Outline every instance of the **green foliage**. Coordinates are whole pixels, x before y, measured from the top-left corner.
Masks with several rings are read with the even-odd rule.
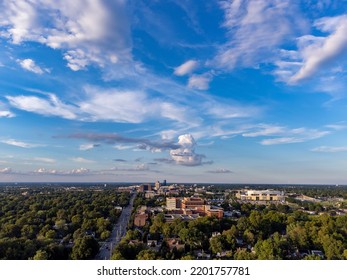
[[[72,249],[71,258],[77,260],[82,260],[91,259],[95,257],[99,250],[99,245],[97,241],[91,236],[84,236],[84,237],[76,239],[74,245]]]
[[[112,223],[116,222],[121,212],[115,209],[116,205],[127,205],[130,197],[128,193],[116,193],[113,189],[96,190],[92,188],[80,189],[50,188],[33,187],[27,190],[25,195],[22,194],[23,191],[17,188],[0,191],[0,259],[32,259],[41,258],[44,254],[47,259],[68,259],[71,249],[72,241],[76,246],[76,241],[84,237],[87,231],[94,232],[96,240],[103,240],[109,238],[112,228]],[[78,258],[79,254],[73,253],[74,258]]]

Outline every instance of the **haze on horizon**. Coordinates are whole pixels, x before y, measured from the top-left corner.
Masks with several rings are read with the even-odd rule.
[[[321,0],[314,1],[266,0],[161,1],[51,0],[9,0],[0,2],[0,182],[152,182],[165,179],[171,182],[204,183],[347,184],[346,172],[347,168],[347,1]]]

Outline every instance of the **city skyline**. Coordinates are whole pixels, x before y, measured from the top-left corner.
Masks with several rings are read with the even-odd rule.
[[[234,0],[198,2],[192,0],[178,1],[91,1],[10,0],[1,3],[0,26],[0,182],[152,182],[165,179],[171,182],[208,183],[347,184],[347,122],[346,118],[347,96],[347,1],[274,0],[242,1]]]

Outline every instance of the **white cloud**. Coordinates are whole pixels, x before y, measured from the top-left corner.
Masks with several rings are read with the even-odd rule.
[[[321,18],[315,22],[315,26],[322,32],[329,32],[330,35],[323,37],[316,37],[311,35],[300,37],[298,41],[299,53],[302,59],[303,63],[302,67],[290,78],[289,83],[296,83],[302,80],[309,78],[319,71],[324,66],[334,61],[346,52],[347,38],[347,14],[342,16]]]
[[[181,65],[175,68],[174,74],[178,76],[183,76],[189,74],[194,71],[197,67],[198,66],[198,62],[195,60],[189,60],[187,61]]]
[[[11,40],[15,44],[20,44],[27,41],[36,42],[46,45],[54,49],[62,49],[69,68],[76,71],[84,68],[93,63],[103,67],[107,64],[112,64],[122,61],[131,60],[131,53],[130,26],[127,17],[126,2],[122,0],[111,1],[77,0],[72,1],[68,0],[55,1],[47,0],[35,0],[31,1],[17,0],[9,0],[2,3],[0,8],[3,11],[0,16],[0,21],[5,28],[1,34],[4,37]]]
[[[204,107],[205,113],[206,113],[220,119],[243,118],[255,117],[256,116],[261,112],[261,108],[260,107],[250,106],[243,106],[236,103],[232,101],[226,99],[222,99],[220,100],[210,100],[204,104],[203,109]]]
[[[273,145],[282,144],[297,143],[304,142],[320,138],[325,136],[331,133],[330,131],[321,131],[314,129],[299,128],[297,129],[293,129],[289,130],[282,134],[289,135],[285,137],[282,137],[265,139],[260,142],[263,145]]]
[[[3,117],[7,118],[11,118],[15,116],[15,114],[11,112],[6,110],[7,111],[0,111],[0,118]]]
[[[331,124],[324,126],[326,127],[337,131],[344,130],[347,128],[347,125],[343,124]]]
[[[306,139],[291,137],[281,137],[277,138],[265,139],[260,142],[263,145],[274,145],[283,144],[298,143],[306,141],[304,140]]]
[[[242,136],[247,137],[256,137],[263,136],[276,135],[280,135],[285,133],[286,132],[286,128],[281,126],[275,126],[266,124],[262,124],[258,126],[260,129],[256,131],[247,132],[242,134]]]
[[[220,2],[225,15],[225,19],[223,25],[228,31],[228,39],[226,43],[219,48],[218,53],[211,64],[224,69],[232,69],[236,67],[258,67],[259,63],[273,62],[277,55],[278,48],[295,37],[296,33],[306,29],[306,23],[299,11],[298,4],[288,0],[247,0],[243,1],[237,0],[226,0]]]
[[[120,150],[124,150],[131,149],[135,148],[135,146],[127,145],[123,145],[120,144],[113,146],[115,149]]]
[[[222,174],[228,174],[233,173],[231,170],[223,168],[221,168],[219,169],[206,171],[207,173]]]
[[[60,173],[56,170],[50,169],[50,170],[43,168],[39,168],[35,170],[34,173],[43,174],[58,174]]]
[[[347,146],[334,147],[330,146],[320,146],[312,149],[311,150],[311,151],[316,152],[335,153],[340,152],[347,152]]]
[[[90,150],[101,145],[98,144],[88,143],[86,144],[82,144],[79,146],[79,150],[85,151]]]
[[[43,74],[44,72],[44,70],[36,64],[34,60],[30,59],[25,59],[21,60],[17,60],[17,61],[23,69],[24,69],[37,74]],[[46,69],[45,71],[47,71]]]
[[[210,83],[212,79],[212,75],[209,73],[204,73],[206,74],[198,75],[192,75],[189,79],[188,83],[188,87],[193,89],[206,90],[209,88],[209,83]]]
[[[149,166],[147,164],[143,163],[141,164],[139,164],[134,167],[126,168],[112,167],[114,168],[109,169],[109,171],[120,171],[129,172],[146,171],[152,171],[154,170],[150,170]]]
[[[82,121],[108,121],[124,123],[141,123],[153,119],[163,118],[187,124],[197,124],[201,121],[193,115],[193,110],[189,111],[187,107],[174,102],[167,102],[160,98],[152,98],[146,93],[142,91],[130,90],[120,90],[116,88],[107,88],[109,89],[89,86],[84,87],[84,94],[79,98],[83,101],[78,100],[74,104],[69,100],[70,105],[60,100],[55,94],[50,93],[46,93],[47,98],[32,96],[6,96],[10,104],[15,108],[47,116],[56,116],[68,119],[76,119]]]
[[[102,120],[106,120],[118,122],[140,123],[151,116],[156,111],[158,111],[158,103],[155,102],[151,103],[146,94],[140,91],[121,91],[117,89],[105,89],[93,87],[86,87],[85,89],[87,98],[79,104],[80,111],[86,113],[88,119],[93,121]]]
[[[242,134],[242,136],[247,137],[273,137],[264,139],[260,143],[263,145],[271,145],[284,144],[305,142],[323,137],[331,133],[331,130],[324,130],[312,129],[303,127],[297,128],[292,129],[284,126],[280,126],[268,124],[261,124],[251,127],[245,128],[245,130]]]
[[[9,174],[13,172],[11,168],[2,168],[4,169],[0,169],[0,174]]]
[[[195,151],[196,144],[195,140],[191,134],[187,134],[183,135],[178,136],[178,144],[181,148],[170,150],[170,155],[172,159],[177,164],[187,166],[198,166],[204,164],[203,160],[205,156],[200,154],[196,154]]]
[[[18,109],[48,116],[57,116],[62,117],[68,119],[76,119],[77,117],[74,111],[76,111],[76,107],[66,104],[60,101],[56,95],[52,94],[48,94],[48,99],[43,98],[35,96],[26,96],[22,95],[18,96],[6,96],[10,104]]]
[[[20,141],[13,139],[7,139],[5,140],[0,140],[0,142],[6,144],[23,148],[32,148],[44,146],[40,144],[34,144],[21,141]]]
[[[35,161],[37,161],[47,163],[55,163],[56,161],[55,159],[42,157],[36,157],[32,159]]]
[[[82,163],[94,163],[95,161],[83,158],[84,157],[77,157],[70,159],[75,162]]]
[[[15,114],[8,110],[7,107],[8,106],[3,105],[0,101],[0,119],[1,117],[10,118],[15,117]]]
[[[92,172],[88,169],[84,168],[80,168],[69,170],[58,170],[54,169],[38,168],[33,172],[34,174],[51,175],[87,175],[91,173]]]

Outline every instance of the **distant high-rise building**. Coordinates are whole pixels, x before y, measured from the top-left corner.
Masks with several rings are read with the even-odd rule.
[[[164,179],[162,185],[165,186],[167,185],[167,181],[165,180]]]
[[[155,184],[155,189],[158,190],[160,189],[161,185],[161,184],[158,180]]]

